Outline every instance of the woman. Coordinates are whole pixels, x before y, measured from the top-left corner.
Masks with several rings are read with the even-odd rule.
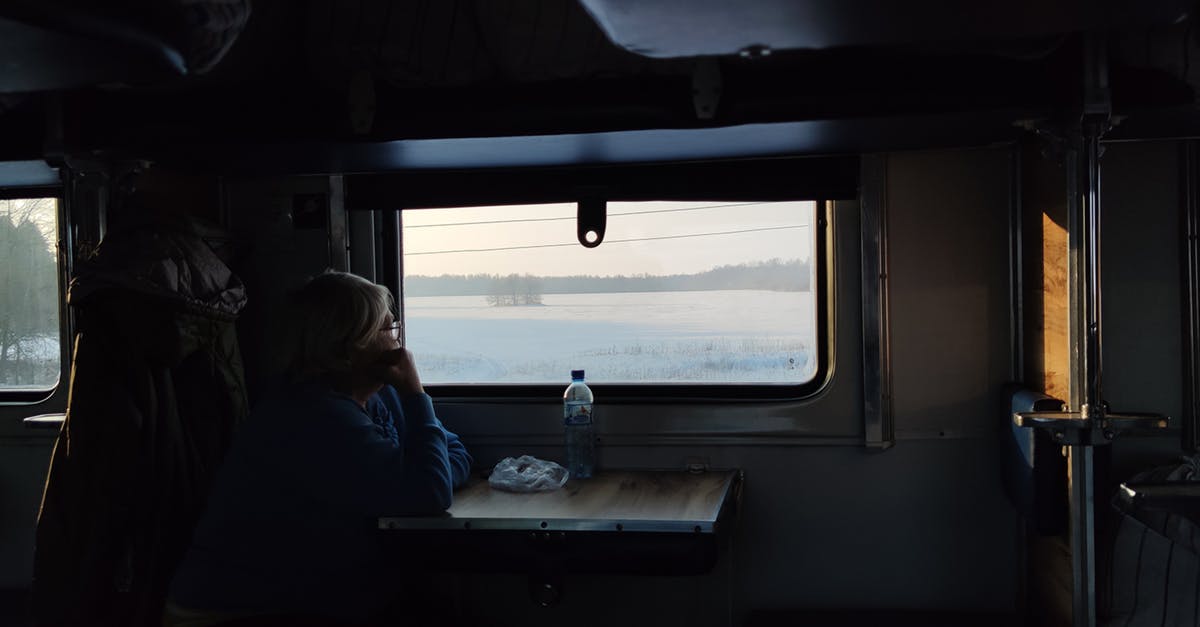
[[[410,352],[400,345],[389,290],[351,274],[330,272],[312,279],[296,296],[287,385],[264,399],[240,428],[215,480],[206,512],[171,587],[166,624],[198,626],[251,615],[300,613],[351,622],[369,619],[392,601],[391,578],[398,565],[378,551],[372,529],[378,516],[440,512],[450,506],[453,488],[466,482],[472,459],[456,436],[442,428],[423,389]]]

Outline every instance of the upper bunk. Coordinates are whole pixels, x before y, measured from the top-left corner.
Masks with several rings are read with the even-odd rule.
[[[450,2],[367,0],[137,2],[117,8],[72,0],[19,0],[0,7],[0,40],[8,71],[0,76],[0,160],[107,158],[161,161],[219,173],[298,174],[579,166],[847,154],[891,150],[985,145],[1013,140],[1029,130],[1060,124],[1080,109],[1088,39],[1101,39],[1115,125],[1108,139],[1191,135],[1200,124],[1195,95],[1200,71],[1191,65],[1193,4],[1180,0],[1137,2],[994,0],[964,4],[942,0],[845,2],[632,0]]]

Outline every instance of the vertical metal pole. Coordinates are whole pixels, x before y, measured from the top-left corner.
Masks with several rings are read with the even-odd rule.
[[[1086,332],[1083,371],[1083,399],[1082,414],[1087,418],[1103,418],[1102,399],[1101,316],[1101,278],[1100,151],[1100,136],[1102,129],[1097,123],[1084,123],[1082,143],[1084,188],[1082,195],[1083,231],[1084,286],[1083,311]]]
[[[1010,192],[1009,205],[1009,254],[1011,315],[1010,322],[1011,381],[1024,381],[1024,320],[1023,233],[1023,205],[1021,148],[1018,144],[1011,151],[1009,165]]]
[[[1073,616],[1072,623],[1074,627],[1096,627],[1095,609],[1096,605],[1094,522],[1094,488],[1093,481],[1094,447],[1087,445],[1076,445],[1069,448],[1071,539],[1073,586]]]
[[[1181,221],[1183,237],[1181,248],[1181,276],[1182,310],[1184,348],[1183,359],[1183,414],[1182,426],[1183,450],[1194,454],[1200,445],[1200,433],[1197,428],[1200,420],[1200,192],[1197,188],[1198,182],[1198,164],[1197,143],[1193,140],[1185,143],[1182,150],[1182,162],[1183,202]]]
[[[1071,218],[1071,267],[1072,309],[1071,339],[1074,368],[1071,385],[1071,403],[1078,409],[1081,420],[1081,442],[1069,448],[1069,495],[1073,588],[1073,626],[1094,627],[1096,623],[1095,540],[1095,483],[1094,450],[1090,437],[1093,431],[1103,428],[1105,409],[1102,404],[1101,293],[1101,202],[1100,137],[1107,129],[1111,108],[1108,92],[1105,39],[1101,34],[1089,33],[1083,43],[1083,96],[1079,128],[1069,155]]]
[[[1071,402],[1079,411],[1086,426],[1102,417],[1101,400],[1100,287],[1099,128],[1085,123],[1076,145],[1068,156],[1068,163],[1074,171],[1073,187],[1068,193],[1073,209],[1071,221],[1072,355],[1075,367],[1071,387]],[[1094,627],[1096,619],[1094,513],[1095,496],[1093,448],[1089,441],[1069,446],[1069,499],[1073,589],[1073,627]]]
[[[385,210],[379,212],[381,235],[380,258],[382,263],[376,281],[391,290],[396,301],[398,321],[404,323],[403,273],[402,238],[401,210]],[[405,340],[404,329],[402,325],[401,330],[401,340]]]
[[[886,193],[886,155],[866,155],[862,157],[860,190],[863,351],[863,402],[865,445],[869,447],[885,449],[894,445],[894,428],[892,410],[889,307]]]
[[[1073,314],[1072,339],[1076,368],[1072,391],[1072,404],[1078,408],[1085,425],[1084,433],[1101,426],[1099,422],[1103,420],[1101,350],[1101,295],[1100,134],[1104,127],[1098,123],[1084,121],[1072,162],[1077,174],[1075,193],[1071,195],[1074,202],[1072,243],[1076,249],[1072,257]],[[1096,623],[1095,540],[1094,504],[1095,500],[1094,448],[1089,441],[1069,447],[1069,476],[1070,524],[1073,583],[1073,626],[1078,627],[1094,627]]]
[[[402,342],[406,347],[406,313],[404,293],[404,282],[403,278],[405,273],[403,253],[403,211],[398,209],[394,211],[395,218],[396,256],[396,276],[392,285],[393,293],[395,297],[397,310],[397,318],[401,322],[400,337]]]
[[[59,273],[59,289],[60,301],[59,308],[65,340],[60,344],[62,372],[70,372],[72,367],[74,336],[76,326],[74,308],[68,306],[66,297],[69,284],[74,275],[74,267],[76,255],[75,244],[75,234],[74,209],[77,196],[77,175],[64,166],[60,171],[63,192],[58,205],[58,236],[57,254]]]
[[[1070,205],[1069,254],[1070,308],[1070,361],[1072,368],[1070,379],[1070,404],[1085,420],[1090,416],[1091,372],[1092,313],[1096,302],[1092,294],[1093,263],[1094,249],[1090,231],[1093,222],[1089,214],[1093,207],[1088,187],[1091,177],[1087,173],[1086,143],[1077,135],[1066,155],[1067,171],[1067,200]],[[1094,578],[1092,503],[1097,496],[1092,493],[1093,462],[1091,444],[1080,443],[1068,447],[1067,497],[1070,517],[1070,571],[1072,578],[1072,621],[1073,627],[1094,627],[1097,618],[1093,613],[1096,584]]]
[[[328,226],[330,267],[334,270],[344,272],[349,271],[350,265],[348,221],[345,203],[344,177],[340,175],[330,175],[328,179]]]

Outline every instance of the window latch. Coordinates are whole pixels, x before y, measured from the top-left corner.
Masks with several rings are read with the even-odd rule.
[[[577,203],[577,236],[579,243],[588,248],[595,248],[603,241],[606,225],[606,201],[601,196],[588,194],[582,197]]]

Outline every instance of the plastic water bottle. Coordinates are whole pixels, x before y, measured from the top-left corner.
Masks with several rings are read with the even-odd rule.
[[[593,407],[593,393],[584,381],[584,370],[571,370],[572,381],[563,394],[564,410],[564,423],[567,465],[571,478],[576,479],[588,478],[592,476],[595,464],[594,422]]]

